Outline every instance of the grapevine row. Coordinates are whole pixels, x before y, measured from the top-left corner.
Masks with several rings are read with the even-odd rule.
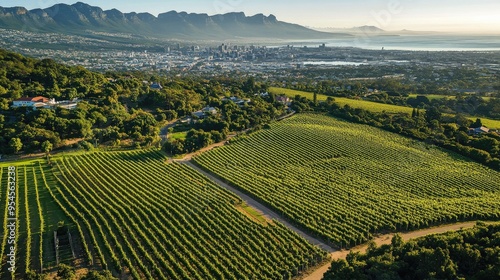
[[[353,124],[322,115],[303,114],[275,124],[272,129],[258,132],[249,137],[238,139],[231,144],[208,152],[194,158],[195,163],[210,171],[271,207],[297,225],[340,247],[348,247],[367,241],[375,233],[382,231],[404,230],[460,220],[488,218],[493,219],[500,218],[500,185],[497,172],[429,146],[380,130],[366,126]]]
[[[36,174],[34,166],[32,169],[34,180],[33,179],[35,192],[37,206],[39,221],[40,219],[40,224],[39,245],[39,258],[40,264],[39,262],[40,272],[44,271],[43,270],[43,238],[45,223],[43,215],[43,212],[40,200],[39,194],[39,190],[38,181],[36,177]]]
[[[63,188],[59,189],[61,196],[63,193],[62,189],[70,197],[73,204],[78,206],[85,214],[89,216],[97,227],[104,241],[105,246],[111,254],[114,269],[120,271],[121,269],[120,258],[121,258],[130,270],[132,275],[136,279],[141,279],[135,267],[125,253],[123,247],[113,232],[109,223],[104,217],[101,212],[97,210],[95,206],[89,202],[87,197],[81,196],[77,197],[71,190],[72,188],[66,185],[60,177],[61,175],[66,181],[65,174],[61,172],[59,176],[55,175],[59,183]],[[107,236],[112,241],[120,257],[116,255],[109,242]],[[107,230],[103,231],[103,226]],[[109,234],[104,234],[105,232]]]
[[[96,153],[68,158],[56,162],[54,173],[62,186],[61,192],[74,197],[70,200],[83,205],[92,204],[105,213],[105,219],[115,226],[107,230],[112,233],[119,223],[123,230],[122,237],[125,243],[130,240],[130,245],[141,243],[142,248],[135,245],[126,255],[130,257],[136,254],[142,258],[149,259],[148,266],[141,269],[141,273],[155,272],[156,277],[163,278],[158,269],[164,272],[164,276],[170,279],[249,279],[253,277],[260,279],[273,279],[296,275],[306,268],[323,260],[326,255],[323,251],[310,245],[284,227],[259,225],[250,221],[232,206],[232,201],[240,201],[234,195],[208,181],[199,174],[186,167],[175,164],[164,165],[165,157],[157,152]],[[145,228],[149,229],[147,235],[140,231]]]
[[[96,251],[101,263],[101,265],[104,269],[108,269],[107,264],[103,254],[100,248],[96,238],[94,234],[91,230],[92,228],[89,222],[73,205],[69,203],[66,197],[62,195],[63,200],[68,207],[74,213],[82,220],[89,231],[93,246]],[[39,164],[39,168],[45,187],[48,191],[50,195],[67,216],[76,224],[78,229],[80,233],[79,232],[80,237],[84,237],[78,222],[65,206],[61,202],[52,191],[47,182],[43,168],[40,162]],[[87,252],[87,256],[90,260],[91,256],[89,250],[84,238],[82,238],[82,242],[84,246],[84,250]],[[42,260],[42,245],[41,243],[40,256]]]
[[[28,177],[27,168],[25,167],[23,168],[24,172],[24,202],[26,221],[26,250],[25,269],[26,273],[28,271],[31,265],[31,247],[32,241],[31,226],[30,215],[28,195]]]

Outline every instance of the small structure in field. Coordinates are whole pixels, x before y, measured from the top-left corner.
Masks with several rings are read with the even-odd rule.
[[[469,135],[479,135],[489,133],[490,131],[491,130],[486,127],[483,126],[476,128],[469,128]]]

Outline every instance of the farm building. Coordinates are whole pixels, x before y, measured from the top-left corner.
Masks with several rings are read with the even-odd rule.
[[[482,127],[474,128],[470,128],[469,131],[469,135],[478,135],[482,134],[489,133],[490,129],[487,128],[483,126]]]

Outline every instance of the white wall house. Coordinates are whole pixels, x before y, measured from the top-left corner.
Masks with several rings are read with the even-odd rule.
[[[13,101],[12,108],[25,107],[31,107],[36,110],[36,109],[41,108],[50,109],[54,109],[58,107],[70,110],[76,109],[79,102],[76,98],[70,101],[69,100],[56,102],[56,99],[50,99],[40,96],[36,97],[26,97],[17,99]]]
[[[30,107],[37,108],[43,106],[45,106],[49,101],[49,99],[41,96],[36,96],[38,97],[26,97],[17,99],[13,101],[13,106],[11,107]]]

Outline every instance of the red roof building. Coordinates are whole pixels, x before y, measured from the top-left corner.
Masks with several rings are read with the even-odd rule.
[[[38,96],[36,97],[25,97],[17,99],[13,101],[13,107],[37,107],[36,104],[45,103],[49,102],[49,99],[42,96]]]

